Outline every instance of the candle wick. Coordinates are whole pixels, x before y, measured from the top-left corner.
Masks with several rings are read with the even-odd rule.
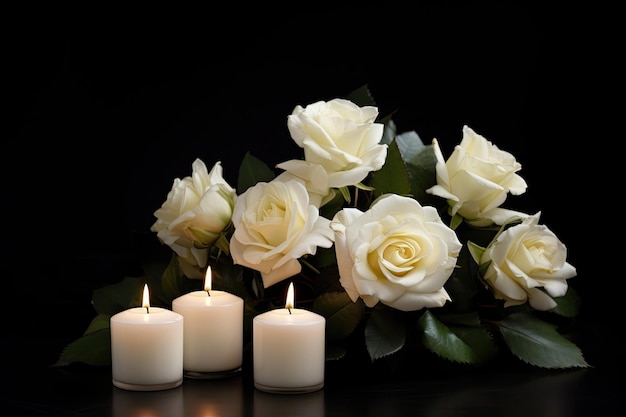
[[[290,315],[292,314],[291,309],[292,308],[288,308],[288,311]]]
[[[209,297],[211,296],[210,292],[211,291],[207,289],[206,292]]]
[[[149,314],[149,307],[147,306],[145,307],[146,309],[147,314]]]

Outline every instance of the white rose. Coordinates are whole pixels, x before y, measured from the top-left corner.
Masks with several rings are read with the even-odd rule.
[[[521,164],[509,153],[500,149],[482,136],[477,134],[469,126],[464,126],[462,142],[456,146],[451,156],[445,161],[436,139],[433,139],[434,152],[437,159],[436,168],[437,184],[426,191],[446,199],[450,207],[449,211],[451,215],[459,214],[474,226],[488,226],[494,224],[503,224],[512,217],[525,218],[527,214],[500,208],[506,199],[509,192],[514,195],[525,193],[527,186],[525,180],[516,173],[521,169]]]
[[[206,266],[208,259],[208,248],[215,243],[219,236],[230,223],[236,197],[236,191],[223,179],[221,163],[217,162],[209,173],[205,164],[199,158],[192,163],[192,175],[182,179],[176,178],[165,202],[154,214],[158,220],[152,225],[150,230],[157,233],[158,238],[172,249],[179,257],[183,271],[187,277],[202,279],[205,274],[200,270]]]
[[[330,224],[335,233],[335,247],[341,284],[353,302],[360,296],[368,307],[372,307],[379,302],[403,311],[413,311],[428,307],[442,307],[450,298],[444,287],[454,268],[462,246],[455,232],[442,222],[435,208],[421,205],[412,198],[391,194],[379,200],[366,213],[354,208],[345,208],[336,214]]]
[[[324,180],[329,188],[338,188],[357,184],[365,178],[369,172],[379,170],[385,162],[387,151],[387,144],[380,144],[384,128],[383,124],[374,122],[378,114],[378,108],[371,106],[360,107],[351,101],[343,99],[335,99],[327,102],[319,101],[304,107],[298,105],[288,117],[288,129],[295,143],[304,149],[305,160],[290,160],[276,166],[306,180],[315,177],[316,173],[302,174],[321,165],[328,176]]]
[[[496,298],[505,300],[505,307],[522,304],[528,300],[533,309],[544,311],[552,309],[557,305],[551,297],[559,297],[566,294],[568,286],[566,279],[576,276],[577,272],[573,266],[566,262],[567,252],[566,246],[545,225],[538,225],[540,213],[528,217],[521,223],[507,229],[486,249],[481,258],[481,264],[489,263],[483,278],[493,290]]]
[[[333,243],[333,234],[329,227],[329,220],[319,215],[318,208],[310,203],[307,190],[301,180],[261,182],[250,188],[238,197],[232,217],[235,230],[230,242],[230,250],[234,263],[260,271],[265,288],[299,273],[301,269],[299,258],[307,254],[314,255],[319,247],[331,247]]]

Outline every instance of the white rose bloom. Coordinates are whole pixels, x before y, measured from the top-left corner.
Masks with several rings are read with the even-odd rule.
[[[387,144],[380,144],[385,125],[375,122],[379,110],[373,106],[360,107],[351,101],[343,99],[334,99],[328,102],[320,101],[304,107],[298,105],[288,117],[288,128],[292,138],[304,150],[305,160],[290,160],[276,166],[306,180],[315,177],[316,173],[302,174],[319,166],[327,173],[327,188],[338,188],[357,184],[365,178],[370,172],[379,170],[385,162],[387,151]]]
[[[236,197],[236,191],[223,179],[221,163],[217,162],[209,173],[203,161],[196,159],[192,165],[192,175],[182,179],[176,178],[165,202],[154,214],[158,220],[152,225],[150,230],[157,233],[158,238],[170,247],[179,257],[183,271],[189,278],[204,279],[202,268],[206,267],[208,259],[208,247],[214,244],[220,234],[230,223]]]
[[[506,199],[508,194],[519,195],[526,191],[527,185],[524,179],[516,173],[521,169],[521,164],[509,153],[500,149],[482,136],[477,134],[469,126],[464,126],[462,142],[456,146],[451,156],[445,161],[436,139],[433,139],[433,148],[437,159],[436,168],[437,184],[426,191],[429,193],[447,199],[450,206],[449,213],[453,215],[458,214],[466,219],[472,225],[481,227],[493,224],[503,224],[512,217],[525,218],[527,214],[500,208]]]
[[[550,297],[559,297],[566,294],[568,286],[566,279],[576,276],[577,272],[573,266],[566,262],[567,252],[566,246],[545,225],[538,225],[540,213],[528,217],[521,223],[507,229],[485,250],[480,261],[482,265],[490,261],[483,278],[494,291],[496,298],[505,300],[505,307],[522,304],[528,301],[534,309],[544,311],[554,308],[558,304]]]
[[[391,194],[379,200],[366,213],[354,208],[345,208],[337,213],[331,222],[331,227],[335,233],[335,247],[341,284],[353,302],[360,296],[368,307],[372,307],[379,302],[402,311],[413,311],[428,307],[442,307],[450,298],[444,286],[452,273],[462,246],[455,232],[443,223],[435,208],[421,205],[412,198]]]
[[[232,217],[235,230],[230,242],[230,250],[234,263],[260,271],[265,288],[299,273],[301,269],[299,258],[307,254],[314,255],[318,246],[327,248],[332,246],[334,236],[329,227],[329,220],[319,215],[318,208],[309,202],[309,197],[306,187],[299,179],[289,181],[274,181],[267,183],[261,182],[250,188],[238,197]]]

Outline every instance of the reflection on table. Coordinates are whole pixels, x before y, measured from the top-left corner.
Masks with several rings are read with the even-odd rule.
[[[243,382],[241,377],[235,377],[218,380],[199,380],[185,379],[183,385],[173,389],[161,391],[145,392],[128,391],[116,388],[113,391],[113,416],[118,417],[176,417],[180,416],[227,417],[240,417],[246,415],[244,411],[246,404],[244,400]]]
[[[38,357],[27,354],[44,345],[28,341],[5,355],[4,377],[7,383],[0,393],[0,404],[5,415],[17,416],[146,417],[249,417],[285,417],[414,416],[431,417],[489,415],[556,417],[621,415],[622,398],[620,385],[612,382],[622,376],[616,365],[609,369],[604,361],[596,368],[561,371],[544,370],[507,364],[490,369],[441,373],[426,369],[427,363],[421,361],[406,372],[390,368],[384,372],[376,367],[345,366],[338,364],[328,364],[324,387],[320,391],[304,394],[274,394],[255,389],[248,360],[241,374],[228,378],[209,380],[185,379],[180,387],[159,391],[128,391],[113,386],[111,368],[82,366],[58,367],[34,366],[15,366],[15,357]]]

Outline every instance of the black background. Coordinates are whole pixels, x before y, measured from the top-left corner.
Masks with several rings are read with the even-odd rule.
[[[446,157],[460,140],[464,123],[516,157],[529,187],[524,196],[510,196],[504,206],[532,213],[542,211],[542,220],[568,246],[570,263],[578,268],[578,276],[569,282],[583,295],[584,328],[591,333],[582,342],[592,360],[600,361],[617,346],[603,337],[617,302],[605,295],[619,285],[614,274],[597,274],[608,262],[595,251],[602,245],[598,223],[604,220],[598,196],[590,191],[589,176],[601,163],[595,137],[588,132],[589,113],[595,110],[606,79],[593,70],[602,65],[604,53],[589,25],[603,22],[584,8],[551,9],[519,3],[420,3],[401,8],[390,5],[347,7],[310,5],[307,11],[261,8],[234,10],[159,10],[158,18],[150,14],[156,10],[55,10],[21,11],[7,17],[15,20],[5,38],[4,61],[7,115],[4,137],[4,229],[2,246],[6,299],[23,307],[25,295],[37,297],[35,310],[46,311],[46,325],[35,331],[55,336],[60,345],[79,336],[94,314],[89,303],[92,289],[120,279],[135,258],[138,239],[155,239],[149,228],[155,220],[153,213],[164,201],[174,179],[190,175],[193,160],[200,157],[209,167],[221,160],[225,178],[235,186],[240,161],[247,150],[271,165],[302,155],[288,135],[286,121],[294,106],[340,97],[367,83],[382,115],[393,112],[399,131],[415,130],[426,144],[436,136]],[[34,330],[20,323],[12,330],[22,336]],[[52,353],[39,360],[55,360]]]

